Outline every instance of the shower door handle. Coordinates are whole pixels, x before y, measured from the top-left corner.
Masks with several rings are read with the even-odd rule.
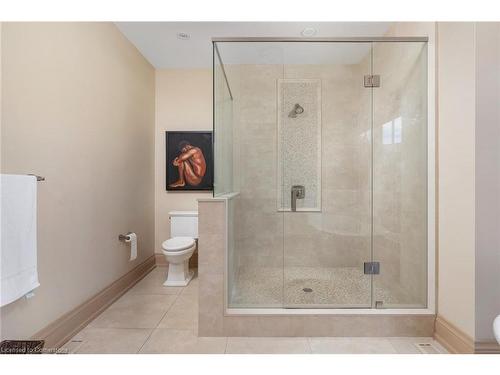
[[[304,199],[305,195],[305,186],[301,185],[293,185],[291,188],[291,211],[294,212],[296,211],[296,200],[299,199]]]

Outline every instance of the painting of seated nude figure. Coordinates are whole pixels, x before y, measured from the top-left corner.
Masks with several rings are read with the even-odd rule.
[[[166,131],[166,190],[213,190],[213,176],[212,133],[205,131]]]

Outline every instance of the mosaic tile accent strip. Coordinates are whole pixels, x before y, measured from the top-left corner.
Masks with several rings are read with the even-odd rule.
[[[290,211],[291,203],[291,187],[296,184],[305,186],[305,198],[297,200],[297,211],[321,211],[321,81],[317,79],[278,79],[278,88],[277,92],[278,100],[278,188],[278,211]]]

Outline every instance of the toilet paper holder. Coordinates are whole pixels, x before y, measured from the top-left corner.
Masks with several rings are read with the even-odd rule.
[[[128,233],[124,235],[125,234],[119,234],[118,239],[120,240],[118,241],[122,241],[124,242],[128,240],[130,240],[130,234],[132,234],[132,232],[128,232]]]

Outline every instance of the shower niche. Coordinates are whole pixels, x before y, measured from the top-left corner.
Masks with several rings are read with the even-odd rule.
[[[235,39],[214,41],[214,140],[215,166],[214,197],[228,199],[225,302],[228,309],[424,309],[428,307],[427,90],[427,44],[425,40],[283,41],[257,39],[249,41]],[[377,84],[366,85],[365,76],[377,76]]]

